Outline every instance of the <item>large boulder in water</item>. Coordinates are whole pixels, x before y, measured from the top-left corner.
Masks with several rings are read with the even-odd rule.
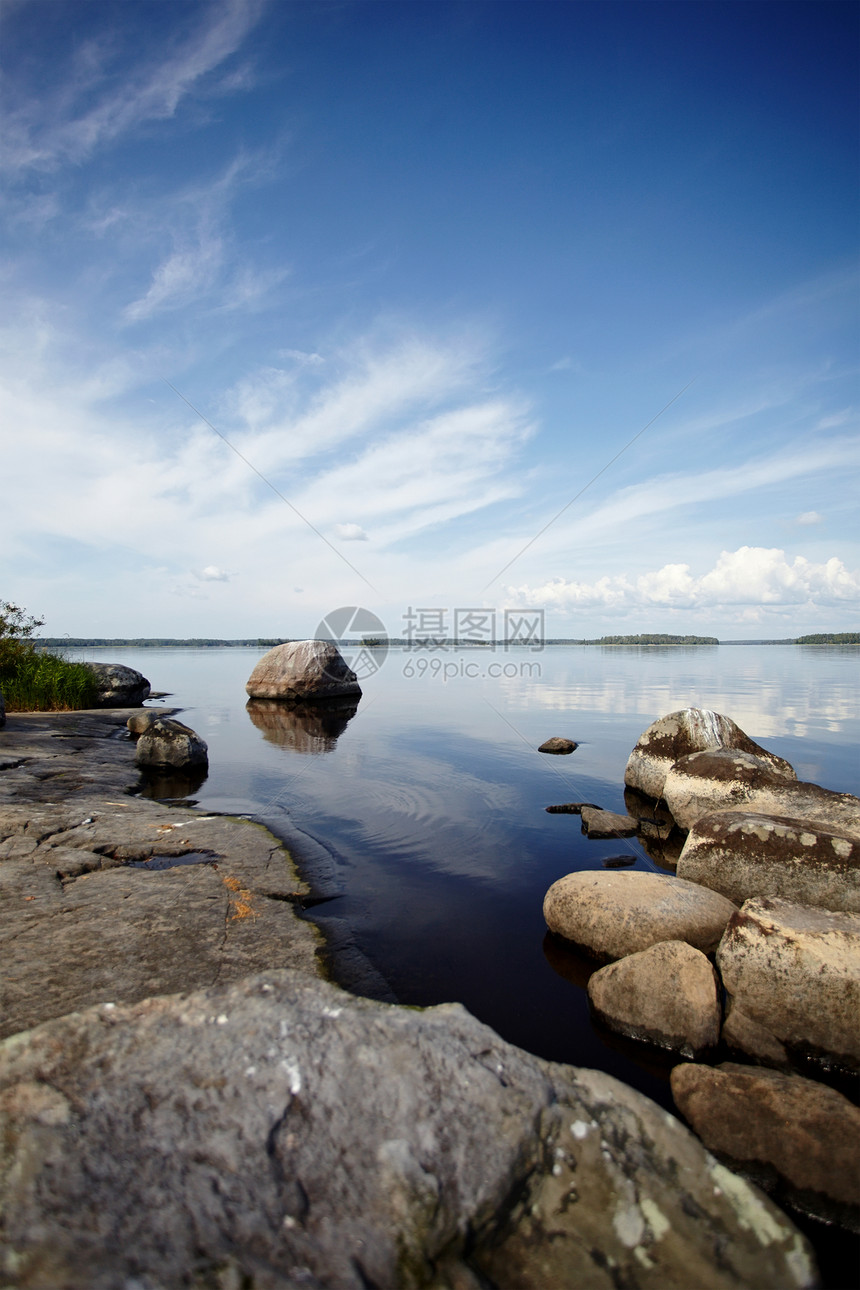
[[[139,671],[120,664],[93,662],[87,661],[84,665],[94,674],[97,692],[93,707],[140,707],[150,694],[150,683]]]
[[[751,1038],[755,1056],[769,1037],[791,1057],[860,1074],[860,1028],[856,1025],[860,1010],[860,915],[848,912],[834,912],[773,897],[747,900],[729,921],[715,957],[730,1004],[726,1038],[733,1046],[745,1049]]]
[[[348,695],[361,696],[361,690],[355,673],[351,670],[333,642],[322,640],[290,641],[273,648],[258,661],[246,685],[246,691],[253,699],[274,699],[291,702],[326,700]]]
[[[661,799],[667,774],[676,761],[689,754],[720,748],[729,748],[756,755],[776,772],[794,776],[787,762],[764,749],[747,736],[730,718],[709,710],[690,707],[667,715],[654,722],[640,737],[629,757],[625,772],[625,784],[653,799]]]
[[[818,826],[809,820],[732,810],[715,812],[700,819],[690,831],[677,865],[677,876],[719,892],[739,906],[754,897],[777,897],[803,905],[860,913],[860,840],[848,833]]]
[[[699,1290],[811,1290],[818,1283],[807,1243],[771,1202],[715,1160],[677,1119],[609,1075],[545,1062],[509,1045],[456,1004],[423,1010],[395,1007],[352,996],[302,973],[275,971],[199,992],[73,1012],[0,1045],[0,1106],[4,1114],[0,1199],[4,1220],[5,1283],[51,1290],[254,1286],[261,1290],[403,1290],[487,1286],[521,1290],[695,1287]]]
[[[208,747],[205,741],[194,731],[182,723],[173,719],[156,717],[139,736],[135,752],[135,764],[140,767],[162,770],[178,770],[208,765]]]
[[[546,895],[543,906],[544,917],[550,931],[574,943],[591,956],[606,961],[623,958],[661,942],[682,940],[707,954],[717,947],[736,906],[725,897],[696,884],[667,875],[638,871],[618,872],[580,871],[566,875],[552,884]]]

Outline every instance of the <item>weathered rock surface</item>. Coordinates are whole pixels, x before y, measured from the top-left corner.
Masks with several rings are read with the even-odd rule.
[[[140,733],[135,750],[134,760],[138,767],[157,770],[183,770],[190,767],[198,767],[208,764],[208,747],[205,741],[193,730],[179,721],[169,718],[156,718]]]
[[[117,1287],[245,1286],[257,1290],[405,1290],[424,1285],[453,1290],[485,1284],[520,1290],[690,1287],[705,1290],[791,1290],[816,1284],[808,1245],[770,1201],[713,1159],[678,1121],[607,1075],[546,1064],[506,1044],[457,1005],[410,1011],[357,999],[300,973],[270,972],[227,987],[72,1015],[6,1041],[1,1047],[3,1284],[45,1290],[113,1290]]]
[[[720,1036],[721,1014],[716,973],[706,956],[682,940],[659,943],[601,968],[590,977],[587,987],[589,1002],[598,1019],[610,1028],[629,1037],[674,1050],[692,1058],[717,1044]]]
[[[543,753],[552,754],[568,754],[573,752],[578,746],[576,742],[567,738],[555,736],[550,738],[540,745],[538,751]]]
[[[622,958],[662,941],[682,940],[707,954],[715,949],[731,916],[737,912],[735,906],[723,896],[673,876],[639,871],[615,872],[582,871],[566,875],[550,887],[544,900],[543,911],[548,928],[603,961]]]
[[[252,723],[260,730],[267,741],[292,751],[307,754],[329,753],[336,747],[337,741],[357,711],[358,703],[356,699],[348,697],[340,700],[286,704],[280,700],[250,699],[245,707]]]
[[[704,816],[692,827],[678,862],[677,875],[718,891],[738,905],[755,896],[774,896],[802,904],[860,913],[860,842],[845,832],[836,832],[813,825],[806,820],[728,810]]]
[[[717,962],[725,988],[732,997],[732,1046],[744,1046],[744,1017],[756,1024],[761,1044],[761,1031],[767,1032],[793,1057],[860,1072],[860,914],[826,911],[774,898],[749,899],[729,922],[717,953]]]
[[[737,749],[761,757],[776,770],[792,770],[787,762],[764,749],[747,736],[731,719],[706,709],[687,708],[659,718],[643,733],[632,751],[625,770],[625,784],[651,798],[662,798],[665,778],[672,765],[682,757],[692,753],[721,747]]]
[[[786,783],[796,783],[796,775],[787,762],[784,769],[777,769],[761,756],[733,748],[719,748],[683,756],[669,768],[664,782],[663,798],[677,826],[688,831],[704,814],[738,807],[742,809],[756,790]]]
[[[96,707],[131,707],[140,706],[150,695],[150,683],[139,671],[120,664],[92,662],[87,661],[84,665],[93,673],[97,687]]]
[[[672,1092],[679,1110],[708,1148],[787,1202],[825,1221],[836,1221],[858,1232],[860,1226],[860,1110],[841,1093],[821,1083],[796,1075],[729,1063],[716,1067],[683,1064],[674,1068],[671,1077]]]
[[[148,996],[227,981],[268,966],[297,967],[314,974],[320,938],[314,926],[298,919],[295,910],[309,890],[297,877],[289,853],[265,830],[251,823],[163,808],[150,800],[127,798],[114,801],[88,798],[57,807],[0,806],[0,900],[5,914],[0,926],[0,1034],[6,1035],[100,1001],[135,1001]]]
[[[351,670],[333,642],[321,640],[292,641],[275,647],[258,661],[246,685],[246,691],[252,699],[278,699],[283,701],[322,700],[348,695],[360,696],[361,692],[355,673]]]
[[[11,755],[0,763],[0,958],[0,1033],[7,1034],[103,1000],[134,1001],[155,993],[207,985],[275,965],[318,972],[319,933],[294,913],[308,893],[284,847],[266,830],[248,822],[204,815],[127,795],[140,776],[133,764],[134,743],[121,738],[128,711],[93,713],[12,714],[3,740]]]
[[[621,838],[633,836],[638,832],[638,822],[627,815],[603,810],[599,808],[588,806],[583,806],[580,811],[582,823],[582,833],[591,838]]]
[[[813,783],[792,780],[767,770],[760,760],[725,750],[717,750],[684,757],[668,772],[664,787],[665,800],[679,828],[690,829],[699,819],[715,811],[730,809],[805,819],[822,828],[845,832],[860,841],[860,799],[850,794],[834,792]]]

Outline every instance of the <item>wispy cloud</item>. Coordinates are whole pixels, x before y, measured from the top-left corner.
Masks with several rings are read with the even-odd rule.
[[[162,39],[154,39],[132,62],[114,34],[103,33],[80,42],[63,66],[56,69],[53,87],[42,87],[42,93],[8,109],[5,125],[4,163],[8,169],[51,169],[64,161],[79,162],[144,124],[173,117],[181,101],[236,52],[258,20],[264,8],[263,0],[221,0],[200,9],[204,21],[181,36],[175,35],[176,28],[166,30]],[[249,78],[246,70],[240,75],[228,75],[206,89],[213,93],[231,93],[247,86]]]

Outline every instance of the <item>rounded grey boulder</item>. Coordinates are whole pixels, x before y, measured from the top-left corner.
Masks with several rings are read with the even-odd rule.
[[[290,701],[318,701],[348,695],[361,696],[361,690],[355,673],[351,670],[333,642],[324,640],[290,641],[273,648],[258,661],[246,685],[246,691],[251,698]]]
[[[181,769],[208,764],[208,746],[194,731],[180,722],[167,718],[157,718],[148,725],[138,739],[135,754],[135,764],[140,767],[162,770],[169,769]]]
[[[96,682],[97,696],[94,702],[94,707],[140,707],[150,694],[150,683],[139,671],[120,664],[92,662],[88,661],[84,664],[93,674]]]

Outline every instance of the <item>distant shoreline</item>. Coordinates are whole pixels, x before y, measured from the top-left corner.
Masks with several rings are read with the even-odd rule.
[[[657,634],[589,639],[567,638],[549,638],[539,642],[502,640],[482,641],[460,639],[418,640],[395,638],[373,641],[349,638],[336,641],[338,645],[355,648],[403,647],[429,651],[450,648],[492,649],[497,648],[534,650],[538,646],[584,646],[656,648],[675,647],[681,648],[744,645],[860,646],[860,632],[819,634],[794,638],[721,640],[709,637],[661,637]],[[208,638],[94,638],[49,637],[34,639],[32,643],[38,648],[161,648],[196,649],[250,648],[269,649],[297,638],[252,638],[231,640]]]

